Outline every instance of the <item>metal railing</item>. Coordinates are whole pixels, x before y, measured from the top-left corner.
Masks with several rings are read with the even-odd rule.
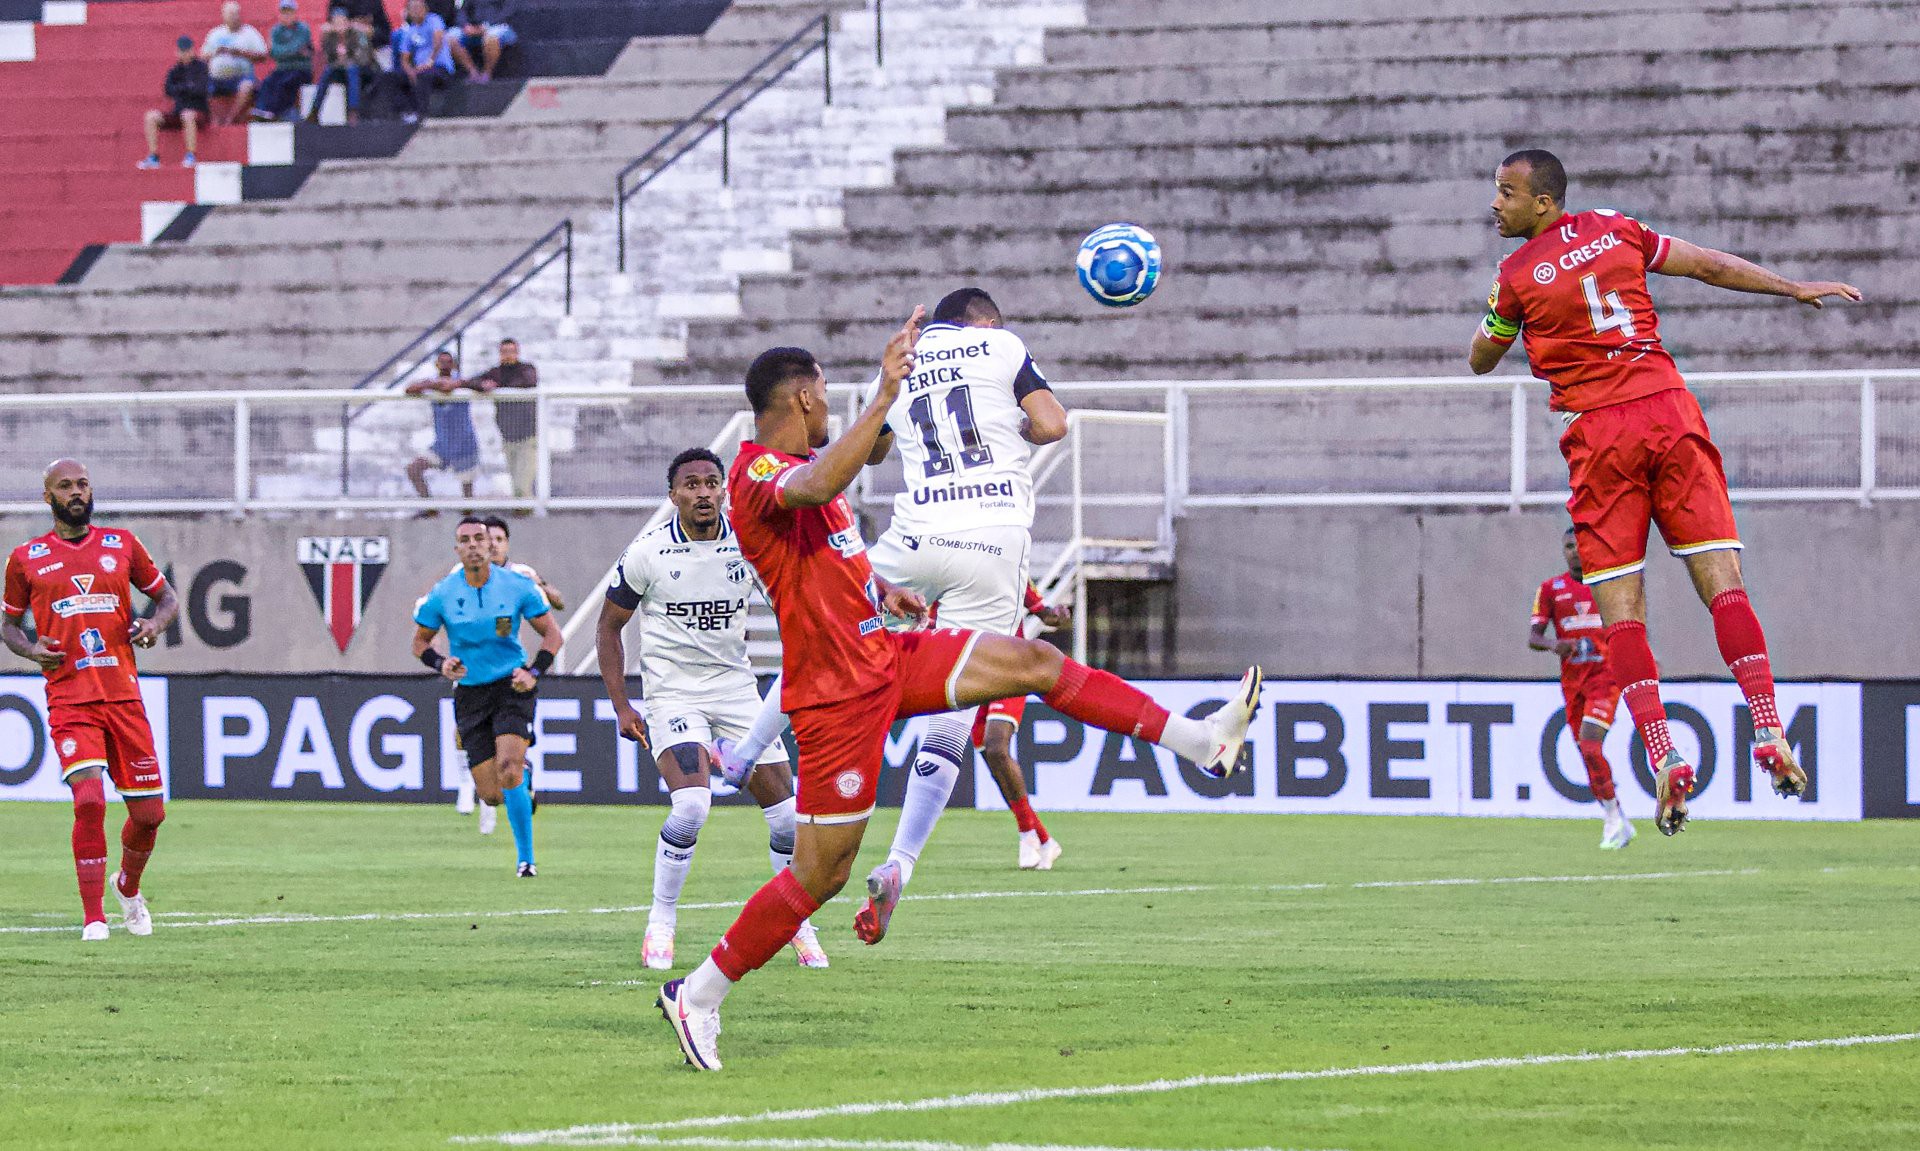
[[[534,404],[539,478],[534,493],[517,499],[500,493],[498,456],[484,455],[475,497],[441,495],[423,504],[400,481],[401,457],[430,425],[425,399],[372,389],[0,395],[0,436],[47,450],[0,461],[0,511],[38,511],[40,457],[65,451],[91,464],[102,504],[118,513],[293,511],[406,512],[424,507],[518,509],[658,507],[657,467],[681,447],[709,439],[742,405],[738,386],[575,389],[542,386],[516,401]],[[1170,429],[1172,514],[1210,508],[1267,507],[1443,506],[1521,509],[1565,502],[1565,469],[1555,446],[1561,423],[1547,411],[1544,386],[1523,376],[1382,379],[1055,383],[1066,405],[1163,413]],[[1724,456],[1735,502],[1920,500],[1920,371],[1699,374],[1689,377]],[[897,468],[865,471],[853,495],[865,508],[879,509],[898,489]],[[1080,466],[1097,480],[1139,467],[1138,454],[1090,447]],[[1137,498],[1097,481],[1085,495],[1085,507],[1119,506]],[[1063,514],[1069,497],[1041,492],[1040,514]],[[858,403],[856,385],[833,386],[836,407]],[[1036,468],[1062,467],[1056,454],[1036,454]],[[343,427],[340,412],[364,406],[363,418]],[[352,483],[339,495],[342,460]]]
[[[718,131],[721,135],[721,183],[730,181],[730,118],[818,50],[823,56],[823,103],[832,105],[831,12],[813,18],[616,174],[614,201],[616,228],[616,270],[624,274],[627,264],[626,206],[630,199],[681,158]],[[876,20],[876,55],[879,50],[878,24]]]

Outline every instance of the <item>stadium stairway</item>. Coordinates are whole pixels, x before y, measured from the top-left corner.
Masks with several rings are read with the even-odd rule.
[[[737,316],[692,320],[683,360],[637,366],[639,379],[728,382],[768,343],[803,343],[819,353],[832,378],[862,378],[903,308],[967,281],[989,286],[1050,371],[1063,378],[1231,378],[1457,374],[1496,263],[1508,249],[1487,220],[1493,166],[1514,147],[1550,146],[1569,163],[1573,206],[1615,206],[1671,233],[1748,255],[1794,276],[1849,279],[1865,288],[1868,303],[1820,312],[1665,279],[1658,289],[1668,343],[1692,370],[1908,365],[1920,359],[1920,331],[1896,318],[1920,293],[1910,268],[1920,242],[1920,183],[1914,181],[1920,90],[1910,63],[1920,41],[1915,0],[1563,1],[1550,12],[1519,12],[1480,0],[1445,0],[1414,15],[1390,0],[1223,0],[1192,7],[1149,0],[1087,0],[1087,26],[1049,32],[1042,64],[1002,71],[993,103],[953,111],[942,144],[901,153],[891,186],[849,190],[839,226],[795,237],[790,268],[747,275]],[[1074,283],[1070,260],[1081,235],[1116,218],[1148,225],[1164,244],[1168,269],[1153,300],[1125,313],[1098,307]]]

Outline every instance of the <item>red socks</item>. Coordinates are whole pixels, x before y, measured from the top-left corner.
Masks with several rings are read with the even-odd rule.
[[[730,981],[736,982],[765,964],[790,942],[800,926],[819,906],[788,868],[782,870],[754,894],[711,954],[712,961]]]
[[[1577,746],[1586,768],[1590,789],[1597,800],[1608,801],[1615,799],[1616,794],[1610,766],[1604,755],[1602,742],[1597,740],[1577,740]]]
[[[1777,712],[1774,684],[1762,629],[1744,589],[1733,589],[1716,596],[1709,604],[1720,652],[1748,701],[1754,727],[1778,729],[1782,726]]]
[[[1622,699],[1627,703],[1648,753],[1650,767],[1657,772],[1673,746],[1659,692],[1657,667],[1648,642],[1645,625],[1639,621],[1624,620],[1606,627],[1607,665],[1616,682],[1622,686]]]
[[[1085,666],[1069,659],[1065,663],[1054,688],[1043,696],[1045,702],[1059,712],[1103,730],[1160,743],[1169,713],[1136,688],[1110,673]]]
[[[102,780],[96,777],[74,781],[71,785],[74,804],[74,821],[71,840],[85,923],[104,922],[106,918],[103,905],[108,850],[104,827],[106,805]]]
[[[128,896],[138,894],[141,877],[155,845],[158,827],[164,820],[164,799],[157,797],[126,800],[128,816],[121,833],[122,851],[120,870],[120,894]]]
[[[1010,803],[1009,807],[1016,820],[1017,827],[1020,832],[1037,832],[1041,841],[1045,842],[1050,838],[1027,798],[1023,797]]]

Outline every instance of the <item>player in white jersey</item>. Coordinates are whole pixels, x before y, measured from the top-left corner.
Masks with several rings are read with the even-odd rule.
[[[490,560],[493,564],[525,576],[533,581],[547,604],[552,610],[564,610],[566,605],[561,593],[545,581],[532,566],[510,560],[510,530],[505,520],[497,516],[482,517],[488,532]],[[479,808],[478,824],[481,835],[493,834],[497,822],[497,812],[490,806],[476,803],[476,793],[471,774],[462,777],[456,792],[456,812],[469,815]],[[531,762],[526,771],[530,794],[534,795],[534,810],[538,807]],[[449,574],[460,570],[457,564]]]
[[[1060,440],[1067,433],[1067,415],[1019,337],[1003,329],[1001,313],[986,291],[965,287],[942,298],[915,343],[913,369],[892,406],[869,462],[878,465],[898,442],[906,488],[897,496],[891,525],[868,553],[875,573],[939,605],[939,626],[1013,635],[1023,620],[1033,512],[1030,448]],[[970,755],[973,709],[929,716],[902,803],[902,813],[888,857],[868,878],[870,899],[891,913]],[[777,733],[780,717],[763,714],[739,753],[757,751],[769,729]],[[728,778],[744,768],[731,747],[718,748]]]
[[[673,967],[677,902],[690,871],[696,841],[711,808],[709,745],[718,737],[741,738],[762,705],[746,651],[746,617],[755,578],[722,512],[726,477],[721,459],[705,448],[681,452],[669,465],[669,496],[676,514],[634,540],[622,556],[602,605],[597,631],[597,659],[621,735],[651,748],[671,805],[657,840],[652,907],[643,943],[643,962],[651,969]],[[775,873],[791,865],[795,839],[795,800],[785,747],[776,741],[765,749],[744,788],[760,804],[769,827],[769,855]],[[640,613],[644,717],[633,708],[627,693],[623,628]],[[810,922],[804,922],[792,942],[801,966],[822,969],[829,964]]]

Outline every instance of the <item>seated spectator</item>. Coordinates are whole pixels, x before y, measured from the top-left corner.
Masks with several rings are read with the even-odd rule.
[[[183,35],[177,39],[178,60],[168,71],[164,83],[165,97],[172,102],[172,110],[151,109],[145,115],[145,131],[149,154],[137,166],[143,169],[160,168],[158,136],[161,129],[178,129],[183,133],[185,150],[181,166],[191,168],[195,166],[198,125],[209,116],[209,74],[207,65],[195,55],[193,38]]]
[[[453,64],[445,23],[439,16],[428,12],[425,0],[409,0],[405,12],[405,24],[394,32],[392,42],[395,67],[410,98],[410,110],[401,117],[406,123],[416,123],[427,113],[432,92],[448,83],[454,75]]]
[[[432,404],[434,439],[426,454],[410,461],[405,472],[421,499],[432,498],[425,477],[428,470],[444,470],[458,479],[464,496],[472,497],[479,450],[468,401],[439,401]],[[436,377],[408,385],[404,393],[416,396],[430,394],[449,395],[459,388],[471,386],[456,374],[456,362],[452,352],[442,351],[436,356]],[[423,518],[438,515],[436,510],[421,512]]]
[[[299,95],[301,87],[313,81],[313,39],[310,28],[299,17],[297,0],[280,0],[277,21],[270,32],[269,53],[274,62],[274,69],[260,85],[253,116],[257,120],[270,121],[297,117]]]
[[[512,492],[515,498],[525,499],[534,496],[538,454],[536,406],[530,393],[525,399],[495,396],[495,417],[508,467]],[[516,340],[507,337],[499,343],[499,364],[468,382],[468,386],[481,393],[493,393],[502,388],[532,390],[538,386],[538,374],[534,365],[520,359],[520,348]]]
[[[390,45],[393,29],[383,0],[335,0],[334,6],[345,9],[349,23],[362,29],[376,50]]]
[[[358,123],[363,76],[370,78],[378,72],[370,37],[362,25],[349,22],[347,8],[336,6],[331,10],[329,22],[322,29],[320,59],[317,75],[318,84],[307,120],[313,123],[318,122],[323,103],[333,84],[342,81],[346,94],[346,118],[348,123]]]
[[[504,48],[516,43],[517,37],[509,22],[515,10],[515,0],[467,0],[458,34],[453,37],[452,54],[473,82],[484,83],[490,81]],[[474,55],[480,56],[481,64],[476,68]]]
[[[210,30],[203,42],[199,54],[210,70],[210,95],[234,97],[234,102],[227,116],[214,123],[224,125],[246,117],[253,102],[256,87],[255,64],[267,58],[267,45],[258,30],[241,22],[241,7],[235,0],[227,0],[222,7],[222,23]]]

